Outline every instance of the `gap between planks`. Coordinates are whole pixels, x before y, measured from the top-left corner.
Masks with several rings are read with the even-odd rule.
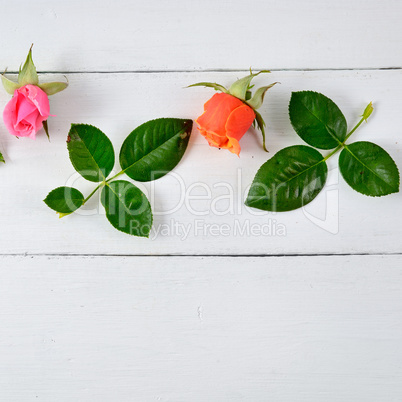
[[[72,75],[77,74],[160,74],[167,73],[165,74],[184,73],[228,73],[240,73],[249,72],[249,69],[186,69],[164,70],[153,70],[127,70],[95,71],[38,71],[37,74],[68,74]],[[366,67],[344,68],[290,68],[270,69],[271,72],[318,72],[322,71],[326,72],[335,71],[333,72],[346,71],[385,71],[402,70],[402,67],[396,66],[391,66],[387,67]],[[18,74],[18,71],[6,71],[5,74]],[[265,69],[263,68],[254,68],[253,66],[252,71],[260,71]]]
[[[0,258],[3,257],[114,257],[118,258],[123,257],[135,257],[163,258],[170,257],[175,258],[179,257],[184,258],[288,258],[311,257],[343,257],[366,256],[378,257],[395,256],[402,256],[402,252],[398,252],[394,253],[340,253],[336,254],[334,253],[312,254],[104,254],[58,253],[20,253],[0,254]]]

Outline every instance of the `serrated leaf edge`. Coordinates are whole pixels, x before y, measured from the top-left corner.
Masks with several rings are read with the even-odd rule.
[[[344,176],[343,177],[342,169],[339,169],[343,178],[348,185],[355,191],[360,194],[362,194],[371,197],[377,198],[385,196],[392,194],[398,193],[400,188],[400,173],[397,165],[394,160],[385,149],[384,149],[377,144],[367,141],[358,141],[348,145],[351,145],[360,142],[370,143],[375,145],[382,149],[385,153],[386,152],[394,164],[395,167],[398,174],[398,189],[394,191],[394,190],[385,194],[377,195],[367,194],[359,191],[354,188],[349,184]],[[389,187],[392,187],[380,177],[373,171],[370,169],[359,160],[353,153],[345,143],[343,150],[342,148],[341,154],[346,151],[350,153],[358,162]]]
[[[325,159],[319,151],[313,147],[304,145],[293,145],[284,148],[279,151],[269,159],[260,166],[255,175],[251,185],[250,188],[249,192],[245,201],[244,204],[249,207],[260,209],[260,208],[254,206],[249,204],[248,201],[248,197],[252,186],[256,178],[260,171],[267,162],[276,156],[277,153],[285,150],[289,148],[298,147],[303,147],[312,149],[320,154],[323,159],[302,172],[299,173],[295,176],[281,183],[287,183],[293,180],[299,176],[300,175],[306,172],[312,168],[319,165],[319,164],[324,163],[327,167],[328,171],[328,167]],[[320,191],[316,196],[320,193],[325,186],[327,178],[327,175],[325,178],[325,183],[324,181],[323,187]],[[289,212],[287,211],[277,211],[280,212]],[[261,197],[257,202],[262,198],[264,198],[265,197]],[[291,211],[293,210],[288,210]]]
[[[114,158],[114,165],[115,163],[115,159],[114,148],[112,143],[108,136],[101,130],[97,127],[89,124],[81,123],[72,123],[71,126],[67,139],[67,146],[69,154],[69,158],[74,168],[86,181],[95,182],[93,181],[87,179],[83,176],[81,174],[76,168],[73,162],[71,157],[71,153],[68,145],[70,142],[69,137],[70,139],[70,133],[73,127],[78,126],[85,126],[94,128],[102,132],[109,141],[112,146]],[[90,154],[92,159],[95,163],[101,173],[103,179],[96,182],[99,183],[106,180],[106,178],[102,170],[99,166],[98,164],[93,157],[93,156],[87,147],[84,141],[82,141],[89,154]]]
[[[108,220],[112,227],[121,232],[125,234],[137,237],[140,237],[149,238],[150,233],[152,229],[153,223],[153,214],[151,205],[146,195],[140,190],[142,194],[144,194],[144,195],[148,202],[150,207],[151,222],[150,225],[150,232],[146,235],[136,235],[130,234],[114,226],[110,220],[104,204],[102,202],[102,206],[105,208],[106,216],[107,220]],[[114,182],[113,181],[109,183],[105,183],[104,189],[103,187],[102,190],[103,193],[105,187],[107,187],[114,193],[116,197],[120,200],[118,194],[108,185]],[[138,188],[137,186],[126,180],[118,180],[120,181],[128,183]],[[130,212],[126,207],[124,203],[122,203],[125,209],[129,212]],[[135,216],[130,213],[128,215]]]
[[[130,169],[138,163],[169,142],[169,141],[174,140],[179,136],[183,139],[182,134],[187,133],[186,137],[191,135],[192,130],[193,126],[193,122],[191,119],[169,118],[156,118],[158,119],[153,119],[143,123],[139,126],[134,129],[126,138],[123,143],[119,153],[119,161],[120,165],[124,172]],[[165,120],[165,119],[182,121],[187,122],[192,122],[189,128],[185,127],[160,145],[152,150],[152,151],[144,155],[139,159],[129,166],[123,169],[120,162],[121,158],[120,156],[122,151],[122,148],[126,140],[135,130],[139,129],[143,125],[156,121]]]
[[[59,186],[50,191],[49,192],[43,201],[48,207],[57,213],[64,216],[68,215],[74,212],[82,206],[84,204],[82,204],[77,208],[73,211],[68,213],[62,213],[58,211],[52,207],[48,204],[47,199],[51,193],[61,188],[64,188],[68,186]],[[84,202],[84,197],[82,193],[78,189],[71,187],[69,187],[79,192],[81,195]],[[63,216],[59,216],[60,218]]]
[[[310,90],[304,90],[300,91],[294,91],[291,93],[291,97],[288,106],[288,113],[290,122],[292,126],[292,127],[296,133],[302,140],[308,144],[304,139],[300,137],[294,126],[291,118],[290,117],[290,107],[293,95],[294,94],[311,93],[323,96],[324,97],[331,101],[339,110],[344,118],[346,123],[346,131],[345,135],[347,135],[347,122],[345,117],[343,113],[337,104],[331,99],[325,95],[319,92]],[[306,110],[310,113],[318,120],[324,125],[328,132],[331,136],[338,144],[339,145],[343,145],[343,144],[337,137],[332,134],[332,130],[323,122],[316,116],[303,104]],[[311,146],[314,148],[321,149],[330,150],[328,149],[333,149],[336,147],[326,148],[319,148],[309,144]]]

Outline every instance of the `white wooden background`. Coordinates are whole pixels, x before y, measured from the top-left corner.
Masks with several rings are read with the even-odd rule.
[[[371,140],[386,148],[401,168],[402,27],[402,2],[395,0],[338,0],[184,1],[34,1],[1,2],[0,47],[0,69],[16,72],[34,41],[34,61],[47,81],[67,75],[71,87],[51,98],[50,144],[43,133],[34,141],[11,137],[0,121],[0,149],[8,162],[0,168],[0,401],[168,402],[207,401],[331,402],[338,401],[402,401],[402,237],[401,194],[369,199],[348,188],[337,170],[337,156],[329,160],[330,176],[326,188],[306,209],[285,213],[258,213],[243,206],[244,195],[259,166],[282,147],[301,142],[288,123],[287,106],[292,90],[312,89],[328,95],[339,105],[352,127],[369,101],[374,102],[375,112],[354,136],[353,140]],[[245,74],[250,66],[256,70],[270,68],[273,74],[257,77],[256,84],[281,81],[268,95],[261,111],[267,122],[269,155],[262,151],[259,133],[251,131],[242,139],[240,159],[226,151],[211,148],[195,129],[185,156],[173,173],[153,183],[140,185],[150,196],[156,216],[150,240],[131,237],[114,230],[107,222],[97,196],[80,212],[60,220],[42,201],[50,190],[60,185],[75,185],[87,195],[94,185],[79,179],[69,162],[65,141],[71,122],[98,125],[112,140],[116,151],[134,127],[154,117],[197,118],[212,91],[204,88],[183,89],[197,81],[214,81],[227,85]],[[11,97],[0,90],[0,111]]]

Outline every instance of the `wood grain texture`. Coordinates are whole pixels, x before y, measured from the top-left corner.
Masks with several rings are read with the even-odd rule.
[[[367,68],[402,67],[400,18],[402,13],[402,3],[397,0],[337,0],[312,0],[299,2],[292,0],[253,0],[249,1],[179,0],[166,1],[154,0],[143,1],[117,0],[113,2],[89,0],[70,0],[67,5],[64,1],[38,0],[31,2],[17,0],[2,3],[3,20],[0,29],[0,69],[7,67],[12,71],[17,71],[31,43],[35,43],[34,56],[40,71],[150,71],[216,69],[247,69],[251,66],[257,69]]]
[[[34,59],[39,71],[61,73],[40,76],[49,82],[67,72],[70,88],[51,98],[50,144],[43,132],[36,141],[11,137],[0,121],[0,146],[7,163],[0,166],[0,402],[206,402],[400,402],[402,393],[402,235],[401,194],[380,198],[363,197],[347,186],[337,169],[337,156],[330,160],[328,186],[306,209],[280,214],[256,213],[242,205],[247,189],[258,167],[282,147],[302,143],[291,127],[286,113],[291,91],[314,90],[331,97],[343,111],[350,127],[356,123],[369,100],[374,102],[375,112],[351,139],[378,142],[402,167],[400,113],[402,86],[401,20],[402,4],[399,0],[310,0],[306,1],[242,0],[102,1],[17,0],[1,4],[0,45],[0,70],[17,71],[33,41]],[[260,134],[251,130],[241,141],[241,157],[209,147],[195,128],[186,155],[173,173],[151,184],[139,185],[149,196],[156,214],[150,240],[134,238],[116,231],[107,221],[97,196],[82,211],[60,220],[42,201],[50,190],[61,185],[76,186],[87,196],[94,185],[79,178],[70,163],[65,142],[70,123],[92,123],[109,135],[117,153],[126,136],[139,124],[157,117],[197,118],[213,91],[202,88],[183,89],[198,81],[213,81],[228,85],[251,68],[277,70],[254,81],[258,85],[280,81],[268,94],[261,112],[268,124],[268,155],[262,151]],[[11,97],[0,91],[0,111]],[[193,257],[209,253],[220,257]]]
[[[62,185],[77,186],[86,196],[94,188],[93,184],[80,179],[69,160],[65,142],[70,123],[88,123],[97,126],[111,138],[117,154],[126,136],[139,124],[157,117],[178,117],[195,119],[203,110],[203,104],[213,93],[211,89],[183,87],[198,81],[215,81],[227,85],[244,73],[69,74],[70,86],[66,91],[51,98],[51,113],[57,115],[49,120],[51,143],[42,132],[36,141],[15,138],[7,134],[1,122],[0,129],[2,133],[0,146],[7,161],[6,165],[0,167],[1,211],[0,253],[69,254],[213,254],[331,254],[354,253],[400,253],[402,232],[401,195],[395,194],[381,198],[366,197],[354,191],[345,183],[337,169],[337,155],[329,160],[329,178],[325,190],[310,204],[303,209],[285,213],[271,213],[245,208],[243,200],[257,170],[274,153],[286,146],[302,142],[290,126],[287,109],[292,90],[310,89],[323,92],[339,105],[351,127],[358,121],[367,103],[373,100],[375,110],[369,121],[349,141],[365,140],[376,142],[390,153],[398,165],[402,166],[399,117],[402,71],[324,71],[320,72],[278,72],[255,79],[257,85],[268,82],[281,81],[270,92],[261,111],[267,122],[269,155],[262,150],[260,133],[250,131],[241,141],[242,151],[239,158],[227,151],[210,148],[195,128],[187,152],[173,173],[152,183],[138,184],[148,194],[155,212],[154,229],[149,240],[131,237],[115,230],[107,221],[98,196],[77,213],[60,220],[42,201],[50,190]],[[1,91],[0,104],[1,110],[10,97]]]
[[[402,260],[401,256],[297,257],[276,258],[108,257],[4,257],[0,258],[1,281],[0,286],[0,379],[1,399],[8,402],[43,401],[122,402],[168,401],[183,402],[225,401],[376,402],[380,401],[397,402],[402,394],[402,351],[400,345],[402,334]]]

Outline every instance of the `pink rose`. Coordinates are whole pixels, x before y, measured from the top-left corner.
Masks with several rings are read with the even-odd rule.
[[[43,126],[43,121],[48,119],[50,110],[48,97],[47,97],[46,93],[37,86],[28,84],[14,91],[14,96],[6,106],[3,113],[3,117],[5,125],[11,134],[20,137],[30,137],[31,139],[35,139],[35,135]]]

